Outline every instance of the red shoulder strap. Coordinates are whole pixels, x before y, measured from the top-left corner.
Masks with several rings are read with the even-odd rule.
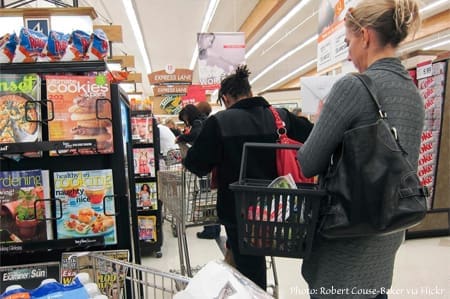
[[[269,108],[274,116],[275,122],[277,129],[280,129],[285,127],[285,125],[281,118],[280,117],[278,112],[273,106],[269,106]]]

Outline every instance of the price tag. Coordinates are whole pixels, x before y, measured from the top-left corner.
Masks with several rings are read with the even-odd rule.
[[[417,65],[417,79],[427,78],[428,77],[432,76],[432,61],[425,61],[427,62],[423,62]]]

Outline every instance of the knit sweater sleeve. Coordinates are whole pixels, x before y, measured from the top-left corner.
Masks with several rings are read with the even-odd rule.
[[[344,132],[349,128],[360,111],[361,106],[358,102],[364,90],[362,85],[355,76],[350,75],[346,75],[335,83],[332,88],[324,105],[319,118],[313,128],[310,135],[298,153],[298,157],[304,176],[311,177],[325,172],[327,168],[333,153],[343,139]]]

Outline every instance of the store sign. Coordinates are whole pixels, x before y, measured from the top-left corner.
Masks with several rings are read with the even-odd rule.
[[[153,87],[153,92],[154,96],[164,95],[175,94],[186,94],[188,91],[188,87],[191,85],[185,84],[180,84],[176,85],[172,85],[170,86],[158,85]]]
[[[318,34],[317,61],[317,69],[319,72],[324,69],[340,62],[346,59],[348,55],[348,48],[345,43],[345,29],[344,18],[348,8],[356,5],[359,0],[321,0],[318,15],[319,21]]]
[[[243,32],[231,32],[227,33],[197,33],[198,49],[199,53],[198,58],[199,80],[201,85],[211,85],[218,89],[222,80],[236,69],[240,65],[245,63],[245,36]]]
[[[155,85],[161,84],[176,83],[191,83],[192,81],[192,77],[193,71],[189,69],[176,69],[173,71],[169,71],[172,73],[168,73],[167,70],[162,70],[154,72],[148,75],[148,77],[150,84]]]
[[[48,18],[37,18],[28,17],[24,18],[25,27],[31,30],[40,32],[46,35],[47,36],[49,35],[50,23],[50,19]]]
[[[429,77],[433,75],[432,61],[424,61],[426,62],[419,63],[417,66],[416,74],[417,78],[417,80]]]
[[[192,85],[188,87],[188,90],[186,95],[182,97],[182,105],[184,106],[188,104],[197,104],[195,103],[206,101],[206,90],[200,85]]]

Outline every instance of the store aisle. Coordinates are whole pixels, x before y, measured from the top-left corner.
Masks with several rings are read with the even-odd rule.
[[[442,237],[440,238],[431,238],[406,241],[401,247],[397,255],[393,285],[388,299],[424,299],[428,298],[432,299],[443,298],[450,299],[450,237]],[[279,283],[279,299],[308,299],[307,286],[300,274],[301,259],[275,258]],[[192,268],[205,265],[208,261],[216,259],[223,259],[223,255],[215,240],[201,240],[196,237],[196,232],[201,231],[202,227],[187,228],[187,234]],[[163,258],[149,257],[142,257],[142,264],[154,268],[164,271],[176,270],[180,269],[177,238],[173,237],[167,221],[164,226],[164,241],[162,250]],[[270,269],[269,276],[269,285],[273,280]]]

